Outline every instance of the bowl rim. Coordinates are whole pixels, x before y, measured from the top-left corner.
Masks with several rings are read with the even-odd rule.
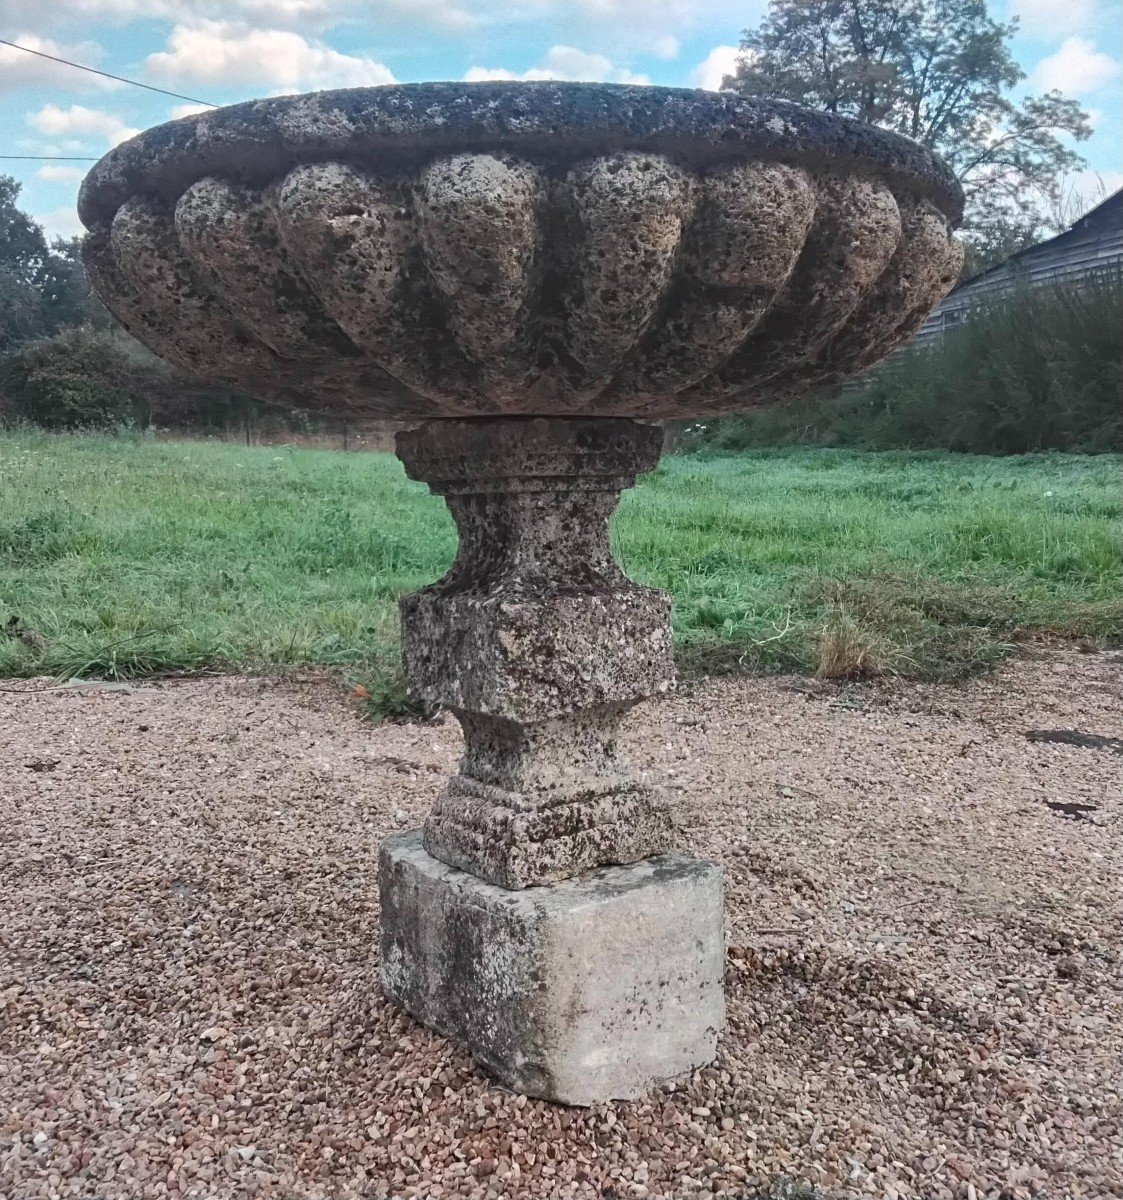
[[[257,186],[302,162],[342,161],[369,167],[373,156],[381,169],[404,170],[447,152],[527,153],[536,161],[570,163],[576,157],[625,149],[664,152],[692,168],[756,159],[838,170],[885,179],[895,191],[921,196],[935,205],[954,227],[962,218],[964,191],[947,163],[929,149],[903,136],[856,120],[810,109],[788,101],[687,88],[537,81],[533,82],[419,83],[333,90],[254,100],[219,108],[158,125],[117,146],[97,162],[81,184],[78,213],[87,230],[106,226],[126,199],[139,194],[168,205],[195,182],[212,174]]]

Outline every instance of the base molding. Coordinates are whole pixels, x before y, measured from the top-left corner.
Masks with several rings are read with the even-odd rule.
[[[669,807],[658,791],[633,783],[573,798],[547,807],[519,806],[520,797],[459,775],[452,777],[427,818],[423,833],[424,848],[435,858],[508,890],[548,885],[603,865],[632,863],[670,850],[676,832]]]

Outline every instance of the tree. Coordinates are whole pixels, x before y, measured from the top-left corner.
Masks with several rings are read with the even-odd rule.
[[[948,161],[965,189],[967,205],[963,230],[969,249],[969,267],[976,270],[1036,240],[1049,228],[1063,173],[1085,166],[1083,158],[1061,140],[1065,135],[1079,142],[1091,134],[1088,114],[1057,90],[1015,102],[1009,92],[1026,77],[1008,47],[1018,25],[992,21],[983,0],[773,0],[759,28],[744,32],[736,74],[725,78],[724,86],[746,94],[776,96],[892,129],[934,149]]]
[[[41,298],[33,285],[23,280],[15,273],[0,265],[0,355],[24,341],[43,335],[46,331],[43,316]]]
[[[41,227],[17,207],[21,186],[12,176],[0,175],[0,269],[10,272],[26,282],[33,283],[48,256],[49,250]]]
[[[88,324],[104,328],[112,324],[109,315],[87,284],[80,254],[80,239],[57,239],[49,246],[41,226],[17,206],[21,186],[13,177],[0,175],[0,354],[30,339],[52,334],[75,325]]]
[[[80,324],[87,324],[99,328],[110,328],[114,324],[107,310],[87,283],[81,255],[81,238],[55,239],[37,280],[37,285],[44,311],[45,322],[49,333]]]
[[[41,303],[36,284],[49,252],[42,229],[16,206],[21,186],[12,177],[0,175],[0,352],[19,341],[45,332]]]

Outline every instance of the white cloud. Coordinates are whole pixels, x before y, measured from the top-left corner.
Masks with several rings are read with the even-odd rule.
[[[130,19],[143,16],[162,17],[167,15],[167,10],[171,6],[168,0],[68,0],[67,7],[71,16],[86,16],[105,20]],[[186,0],[178,6],[182,9],[190,6],[190,0]]]
[[[504,0],[317,0],[62,0],[54,5],[43,3],[31,14],[31,0],[0,0],[0,22],[39,28],[79,21],[124,25],[135,20],[160,20],[187,23],[200,19],[242,20],[267,28],[295,28],[320,31],[348,22],[365,21],[373,27],[465,29],[506,16]],[[523,5],[511,15],[521,20]]]
[[[691,72],[691,82],[700,88],[716,91],[720,90],[724,76],[734,74],[736,70],[737,60],[743,54],[737,46],[727,45],[720,45],[713,48],[704,60]]]
[[[709,28],[730,39],[762,14],[767,0],[53,0],[0,0],[0,28],[21,28],[44,36],[61,36],[52,30],[160,22],[192,28],[209,21],[264,31],[293,31],[314,39],[339,26],[370,31],[372,52],[381,45],[439,47],[442,39],[474,33],[478,36],[468,43],[478,63],[481,51],[524,44],[523,37],[542,37],[558,43],[591,47],[616,62],[626,62],[636,54],[671,60],[678,58],[673,51]]]
[[[377,85],[396,82],[388,67],[368,57],[343,54],[292,31],[253,28],[241,23],[205,20],[192,25],[176,25],[169,37],[166,50],[147,56],[146,67],[151,74],[165,80],[189,80],[249,88],[260,87],[298,91],[337,87]]]
[[[108,145],[113,146],[140,133],[138,129],[130,127],[116,114],[79,105],[72,105],[65,110],[56,105],[49,104],[37,112],[28,115],[28,123],[40,132],[51,137],[73,135],[78,138],[93,136],[103,138]]]
[[[234,11],[252,20],[281,26],[300,25],[325,27],[340,22],[341,12],[355,0],[65,0],[65,14],[51,14],[72,19],[81,18],[104,23],[125,24],[133,20],[154,19],[186,21],[201,17],[215,17],[227,15]],[[26,4],[28,0],[0,0],[0,14],[13,7]]]
[[[617,66],[606,56],[582,51],[570,46],[556,45],[549,50],[540,65],[520,74],[501,68],[472,67],[464,75],[465,82],[479,82],[505,80],[553,80],[649,84],[648,77]]]
[[[16,141],[20,151],[35,156],[53,157],[68,156],[89,156],[92,150],[85,139],[69,138],[60,141],[45,141],[39,137],[21,137]]]
[[[609,80],[614,74],[613,62],[606,56],[595,53],[588,53],[571,46],[554,45],[547,53],[540,66],[526,73],[523,78],[540,79],[580,80],[601,82]]]
[[[84,168],[65,165],[53,165],[44,165],[36,171],[36,177],[46,182],[68,184],[72,184],[80,182],[88,171]]]
[[[274,27],[278,26],[285,27],[313,25],[320,26],[334,24],[341,5],[330,0],[241,0],[235,5],[226,4],[222,6],[227,14],[235,6],[247,20],[256,21]],[[218,7],[212,3],[201,7],[212,12]]]
[[[78,217],[75,206],[71,204],[62,206],[46,213],[34,214],[32,218],[42,226],[49,239],[58,238],[69,239],[84,233],[84,229]]]
[[[513,72],[503,68],[494,68],[472,67],[463,75],[463,81],[471,83],[486,82],[514,81],[521,78]]]
[[[1066,38],[1054,54],[1041,60],[1032,73],[1031,80],[1034,86],[1042,90],[1057,89],[1070,94],[1083,95],[1093,93],[1116,78],[1120,70],[1120,62],[1109,55],[1097,50],[1090,39],[1074,36]]]
[[[0,45],[0,92],[14,91],[27,87],[48,84],[61,84],[72,90],[76,87],[95,87],[101,90],[114,90],[123,85],[86,73],[78,73],[72,68],[7,45]],[[7,39],[31,50],[93,65],[100,60],[102,52],[97,44],[88,42],[76,45],[62,45],[51,40],[28,33],[6,35]]]
[[[170,119],[177,119],[205,112],[212,111],[212,106],[207,104],[195,103],[184,103],[172,107],[170,111]]]
[[[344,22],[350,17],[369,22],[372,27],[389,26],[458,31],[474,28],[480,24],[480,18],[454,0],[232,0],[195,0],[201,14],[229,18],[233,10],[250,23],[272,27],[325,29]],[[479,7],[477,0],[467,0],[470,7]]]
[[[408,32],[423,44],[438,35],[477,30],[490,36],[485,45],[503,47],[512,43],[498,31],[517,27],[560,42],[590,45],[619,61],[636,52],[664,57],[658,46],[661,39],[685,40],[707,29],[727,32],[718,36],[730,36],[759,19],[767,0],[52,0],[0,0],[0,28],[34,31],[46,36],[56,29],[161,21],[189,26],[204,20],[245,23],[253,28],[295,30],[312,36],[341,25],[366,28],[379,38]]]
[[[1009,14],[1018,18],[1021,26],[1027,33],[1046,40],[1055,41],[1065,34],[1087,31],[1096,19],[1097,0],[1010,0]]]
[[[657,39],[653,48],[656,56],[665,60],[672,60],[678,57],[680,50],[679,40],[673,36],[667,35]]]

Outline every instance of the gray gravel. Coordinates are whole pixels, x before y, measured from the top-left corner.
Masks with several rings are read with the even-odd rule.
[[[466,1056],[387,1006],[375,985],[377,843],[390,832],[418,824],[458,749],[455,724],[369,727],[332,683],[222,679],[113,690],[44,691],[34,682],[0,691],[3,835],[0,862],[0,1198],[105,1198],[592,1197],[748,1196],[781,1177],[813,1183],[831,1196],[1069,1198],[1123,1197],[1123,1009],[1120,756],[1112,749],[1027,739],[1027,730],[1073,730],[1120,738],[1120,656],[1048,652],[963,688],[886,683],[857,689],[793,679],[713,682],[637,713],[629,728],[634,757],[677,795],[686,845],[721,860],[727,875],[729,1026],[717,1065],[643,1103],[590,1111],[558,1109],[492,1088]]]

